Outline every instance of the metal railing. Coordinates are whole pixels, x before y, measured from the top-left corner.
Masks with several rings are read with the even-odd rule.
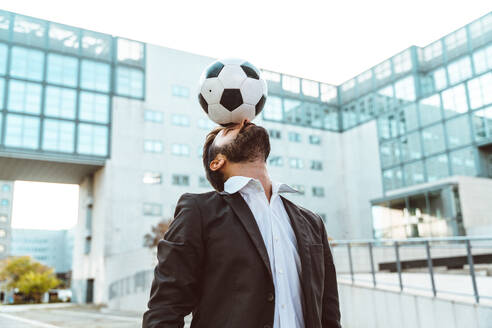
[[[474,258],[479,259],[480,264],[490,265],[489,269],[492,273],[492,236],[481,236],[479,237],[412,238],[399,240],[387,239],[333,240],[330,243],[337,271],[337,276],[350,280],[352,284],[359,282],[370,283],[374,287],[385,285],[396,287],[401,291],[412,289],[431,292],[434,297],[439,293],[473,298],[477,304],[482,299],[492,300],[492,277],[478,277],[483,283],[482,294],[477,282],[476,264]],[[465,264],[469,268],[460,272],[463,279],[454,281],[464,282],[460,285],[454,285],[452,290],[441,290],[436,287],[436,274],[440,280],[451,276],[444,270],[442,275],[436,272],[436,266],[445,266],[449,268],[464,268]],[[404,273],[404,267],[412,268],[425,270],[428,278],[427,287],[404,284],[404,275],[413,273]],[[398,282],[394,283],[388,282],[395,277],[388,274],[388,270],[397,272]],[[459,291],[471,282],[472,293],[464,293]],[[432,257],[432,252],[444,255],[440,257]],[[348,258],[348,273],[342,264],[346,264]],[[363,279],[369,272],[372,279]],[[362,269],[357,272],[356,264]],[[354,260],[354,250],[358,251]],[[403,259],[405,255],[411,259]],[[390,260],[393,254],[395,260]],[[383,276],[378,279],[378,274]],[[466,282],[466,276],[470,279]],[[367,254],[369,259],[367,264]],[[374,265],[378,265],[377,270]],[[391,270],[387,268],[396,268]]]

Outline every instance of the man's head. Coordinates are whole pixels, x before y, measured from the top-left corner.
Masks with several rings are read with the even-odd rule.
[[[225,177],[224,171],[229,163],[249,163],[259,161],[266,162],[270,152],[270,145],[268,132],[262,127],[254,124],[244,119],[240,124],[235,124],[224,127],[219,127],[213,130],[207,135],[203,150],[203,163],[206,173],[207,178],[214,188],[218,191],[223,191],[224,187]]]

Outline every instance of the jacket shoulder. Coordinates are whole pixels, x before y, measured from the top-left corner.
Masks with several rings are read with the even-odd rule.
[[[295,203],[288,199],[284,197],[283,198],[289,202],[298,209],[305,218],[313,225],[319,229],[323,227],[325,225],[324,224],[320,216],[312,211]]]

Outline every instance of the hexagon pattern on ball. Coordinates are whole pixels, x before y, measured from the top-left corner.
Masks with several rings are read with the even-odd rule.
[[[250,63],[244,60],[236,58],[228,58],[215,61],[208,66],[203,72],[200,78],[199,91],[198,98],[200,105],[211,120],[221,125],[226,125],[232,123],[238,123],[247,118],[251,121],[261,112],[265,104],[267,97],[267,86],[266,81],[262,78],[260,70]]]

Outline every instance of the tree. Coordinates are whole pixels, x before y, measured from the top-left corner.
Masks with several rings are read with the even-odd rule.
[[[11,290],[16,288],[27,296],[39,301],[42,294],[50,289],[59,285],[62,282],[56,278],[53,272],[53,269],[33,260],[30,256],[22,256],[18,257],[10,257],[2,262],[0,266],[0,279],[7,282],[6,287]]]
[[[151,227],[151,233],[148,233],[144,235],[144,246],[153,249],[151,248],[157,247],[159,240],[162,239],[165,233],[168,229],[170,224],[170,220],[163,220],[156,225]]]

